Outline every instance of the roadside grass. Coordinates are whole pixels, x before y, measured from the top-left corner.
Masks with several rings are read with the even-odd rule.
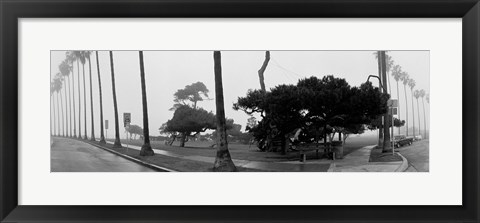
[[[377,146],[375,146],[371,151],[370,155],[369,162],[395,162],[402,161],[402,158],[397,154],[392,154],[391,152],[387,153],[383,153],[381,148]]]
[[[135,158],[146,162],[177,171],[182,172],[209,172],[213,171],[213,163],[189,160],[185,159],[167,156],[156,154],[153,156],[140,156],[138,150],[133,149],[124,147],[120,148],[113,148],[113,145],[108,143],[105,145],[99,144],[99,142],[92,142],[98,145]],[[237,167],[237,172],[257,172],[259,171],[264,172],[266,171],[253,169],[249,168]]]
[[[232,159],[253,161],[268,162],[299,161],[300,157],[300,152],[290,150],[286,155],[282,155],[280,152],[261,152],[254,144],[250,145],[235,143],[229,143],[228,146]],[[178,142],[174,142],[173,146],[165,145],[164,141],[151,141],[151,145],[153,149],[163,150],[184,156],[195,156],[216,157],[216,149],[210,146],[215,142],[211,141],[190,141],[186,142],[185,147],[180,147]],[[344,147],[344,155],[347,155],[352,152],[365,146],[375,144],[376,140],[377,140],[375,136],[360,136],[356,137],[352,137],[348,138]],[[318,159],[317,156],[316,151],[310,151],[306,152],[307,160],[313,160],[322,159],[323,155],[323,147],[319,146],[319,150]],[[121,139],[122,144],[129,144],[137,146],[143,146],[143,140],[131,140]],[[113,141],[113,139],[108,139],[108,141]]]

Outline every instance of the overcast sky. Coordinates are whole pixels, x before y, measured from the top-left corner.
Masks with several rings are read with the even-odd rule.
[[[214,81],[214,64],[212,51],[144,51],[145,72],[148,106],[150,134],[154,136],[159,134],[158,128],[173,116],[173,111],[168,111],[173,105],[173,95],[177,90],[198,81],[203,82],[210,91],[209,98],[214,99],[215,94]],[[346,79],[351,86],[357,86],[366,81],[369,74],[378,75],[378,64],[372,51],[271,51],[271,60],[265,72],[265,82],[267,89],[280,84],[296,84],[299,78],[314,76],[321,77],[327,75],[332,75]],[[243,111],[236,111],[231,108],[233,104],[239,96],[244,96],[249,89],[259,89],[260,85],[257,72],[264,60],[265,51],[222,51],[222,61],[223,83],[226,117],[232,118],[244,128],[249,117]],[[142,109],[139,58],[139,51],[114,51],[114,64],[115,78],[121,137],[124,137],[123,120],[123,112],[131,112],[131,123],[142,126]],[[388,51],[394,61],[416,81],[416,89],[423,89],[429,94],[429,86],[430,64],[429,51]],[[112,93],[112,85],[109,55],[108,51],[99,51],[100,74],[102,86],[104,119],[110,122],[108,133],[109,138],[114,135],[114,115]],[[99,138],[99,103],[97,66],[95,52],[92,56],[92,73],[94,117],[95,133]],[[65,51],[51,51],[51,77],[59,72],[58,66],[65,57]],[[91,128],[90,113],[90,101],[88,61],[85,65],[85,72],[87,92],[87,128],[89,137]],[[405,100],[403,84],[399,81],[401,118],[405,120]],[[206,100],[198,103],[199,107],[215,112],[215,100]],[[78,110],[77,67],[76,62],[74,66],[77,125],[78,125]],[[407,85],[409,123],[412,123],[411,93]],[[390,76],[392,98],[398,98],[395,80]],[[83,131],[83,79],[81,79],[82,115],[82,135]],[[419,100],[422,127],[423,128],[422,102]],[[428,105],[425,100],[426,113],[429,117]],[[376,87],[379,80],[371,79]],[[417,116],[416,105],[415,100],[415,116]],[[80,63],[80,75],[83,67]],[[418,116],[415,122],[418,127]],[[427,129],[429,121],[427,117]]]

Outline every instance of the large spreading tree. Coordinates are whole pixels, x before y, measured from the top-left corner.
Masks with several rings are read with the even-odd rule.
[[[282,153],[286,152],[288,139],[298,128],[308,135],[307,140],[318,142],[321,138],[326,142],[336,134],[344,134],[344,139],[350,134],[357,134],[363,132],[365,126],[369,124],[387,111],[387,102],[390,96],[385,93],[380,93],[378,88],[372,86],[370,82],[365,83],[358,87],[351,87],[343,78],[336,78],[332,75],[321,78],[313,77],[302,79],[295,85],[280,85],[272,88],[270,92],[263,93],[259,90],[250,90],[245,97],[240,97],[234,105],[234,109],[241,110],[249,114],[259,113],[262,118],[257,125],[249,129],[259,143],[259,148],[265,147],[266,139],[269,135],[281,140]]]
[[[165,127],[163,131],[166,132],[173,133],[175,139],[178,132],[181,136],[181,141],[180,146],[184,147],[188,137],[194,136],[209,129],[216,129],[215,120],[215,115],[211,112],[209,112],[201,108],[193,108],[187,105],[180,105],[175,111],[172,119],[168,120]]]

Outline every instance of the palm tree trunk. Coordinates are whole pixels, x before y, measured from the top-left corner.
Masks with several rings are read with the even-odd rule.
[[[383,118],[382,116],[378,118],[378,123],[380,123],[380,125],[378,128],[378,146],[383,148],[383,130],[381,126],[383,125]],[[377,51],[378,70],[378,77],[380,78],[380,82],[379,89],[380,93],[383,92],[383,84],[385,83],[381,83],[382,73],[382,65],[379,51]],[[325,144],[326,146],[326,142],[325,140]]]
[[[424,123],[424,133],[425,139],[427,139],[426,126],[426,116],[425,111],[424,100],[422,96],[422,105],[423,109]]]
[[[146,88],[145,79],[144,62],[143,55],[143,51],[139,51],[140,69],[141,83],[142,93],[143,121],[143,125],[144,143],[141,148],[140,155],[141,156],[153,156],[154,152],[151,147],[150,143],[149,132],[148,114],[147,103]]]
[[[64,84],[65,86],[64,91],[65,109],[65,114],[66,136],[69,137],[70,137],[69,132],[70,128],[68,120],[69,120],[68,100],[67,95],[67,91],[68,86],[67,84],[68,82],[66,78],[69,76],[66,76],[64,80]]]
[[[408,101],[406,88],[406,84],[404,84],[405,99],[406,113],[405,111],[406,117],[406,136],[408,136],[408,127],[409,129],[408,124]]]
[[[265,55],[265,59],[261,67],[258,71],[259,78],[261,89],[263,92],[267,92],[266,91],[264,80],[264,73],[266,69],[270,59],[270,52],[268,51],[266,51]]]
[[[389,132],[391,120],[389,113],[388,111],[384,116],[383,135],[384,133],[383,142],[383,148],[382,152],[391,152],[392,149],[390,143],[390,132]],[[380,51],[381,65],[382,71],[382,75],[383,83],[387,80],[386,67],[386,60],[385,51]],[[387,85],[383,84],[384,89],[384,92],[388,92]]]
[[[79,115],[79,121],[78,119],[79,125],[79,133],[78,137],[79,139],[83,138],[81,136],[81,100],[80,83],[80,77],[79,66],[80,68],[79,63],[77,59],[77,71],[78,77],[77,75],[78,79],[78,99],[79,105],[78,103],[79,107],[78,109]]]
[[[62,115],[62,119],[61,117],[62,123],[62,136],[65,137],[65,121],[64,116],[65,118],[64,113],[63,100],[62,98],[61,91],[58,92],[60,99],[60,108]]]
[[[392,95],[391,94],[391,91],[392,87],[391,89],[390,78],[390,76],[387,72],[386,76],[388,83],[388,94]],[[386,61],[386,58],[385,59]]]
[[[87,112],[86,105],[86,92],[85,75],[85,65],[86,64],[82,63],[83,81],[83,92],[84,98],[83,96],[84,106],[84,139],[87,140],[88,140],[87,133],[87,115],[86,110]]]
[[[396,82],[397,86],[397,97],[398,103],[397,102],[398,109],[397,107],[398,113],[398,118],[400,122],[401,120],[400,104],[399,89],[398,81],[396,81],[397,83]],[[398,135],[402,134],[400,132],[401,128],[399,125],[398,130]]]
[[[56,105],[57,113],[57,136],[60,136],[61,128],[60,111],[59,94],[58,90],[56,96],[57,104],[56,102],[57,107]]]
[[[53,131],[52,135],[55,136],[56,134],[56,121],[55,106],[55,101],[54,94],[51,94],[52,105],[53,117],[51,120],[53,120],[53,128],[50,128],[54,130]]]
[[[74,85],[73,69],[73,62],[72,65],[72,87],[70,89],[72,94],[71,95],[72,102],[73,108],[73,137],[76,138],[76,117],[75,100],[75,92],[74,88],[75,84]]]
[[[221,55],[220,51],[214,51],[214,70],[215,78],[216,110],[217,140],[217,151],[213,169],[214,171],[223,172],[232,172],[237,170],[231,158],[228,148],[226,129],[226,122],[225,117],[224,102],[222,80]]]
[[[110,55],[111,74],[112,80],[112,85],[113,99],[114,105],[115,125],[115,141],[113,147],[116,148],[121,148],[122,146],[120,142],[119,124],[118,115],[118,111],[116,95],[115,80],[114,71],[113,52],[111,51],[109,51]]]
[[[90,89],[90,93],[91,111],[91,141],[95,141],[94,126],[94,121],[93,104],[93,100],[92,83],[92,78],[91,61],[90,56],[88,57],[89,67],[89,73]]]
[[[418,98],[416,99],[417,103],[417,109],[418,123],[418,132],[421,137],[421,125],[419,111],[419,107]]]
[[[412,122],[413,126],[413,136],[415,140],[415,122],[414,109],[414,105],[413,92],[413,88],[411,88],[411,94],[412,110],[412,114],[413,124]]]
[[[100,131],[101,135],[100,138],[100,142],[101,144],[105,144],[106,143],[104,135],[103,116],[103,106],[102,95],[101,78],[99,66],[98,50],[96,52],[97,71],[98,77],[99,89],[100,107]]]

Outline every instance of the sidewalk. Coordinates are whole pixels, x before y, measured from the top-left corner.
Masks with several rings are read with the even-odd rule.
[[[408,166],[407,160],[401,155],[403,161],[393,162],[369,162],[370,154],[371,150],[375,147],[374,145],[365,147],[353,152],[347,156],[344,157],[344,159],[338,160],[333,161],[328,171],[331,172],[401,172],[405,171]]]
[[[369,163],[370,153],[374,146],[366,146],[351,153],[339,160],[308,160],[304,163],[297,161],[273,162],[265,162],[233,159],[233,161],[237,167],[239,167],[261,171],[292,172],[403,172],[408,166],[407,160],[402,156],[403,161],[397,162],[379,162]],[[169,151],[157,149],[153,149],[156,155],[170,157],[185,160],[200,162],[213,165],[216,158],[196,155],[182,155]],[[128,148],[139,151],[142,147],[123,143],[124,148],[128,145]],[[113,141],[107,141],[108,144],[113,144]]]

